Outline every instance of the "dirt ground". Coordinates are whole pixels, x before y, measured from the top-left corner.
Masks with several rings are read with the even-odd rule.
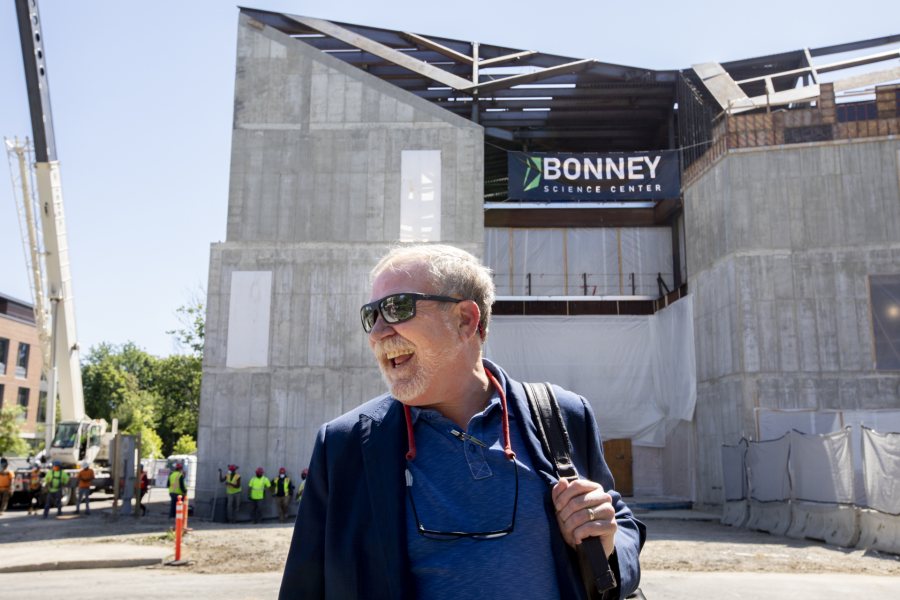
[[[642,567],[647,570],[678,571],[726,571],[804,573],[847,573],[877,575],[900,575],[900,556],[855,549],[845,549],[810,540],[797,540],[722,525],[715,521],[646,518],[648,540],[642,554]],[[114,542],[160,545],[174,548],[174,536],[168,531],[167,504],[161,494],[157,501],[151,503],[150,516],[139,519],[123,516],[113,521],[108,501],[94,501],[94,514],[89,518],[73,516],[71,506],[63,518],[46,520],[28,516],[20,509],[4,515],[0,521],[2,543],[100,544]],[[183,569],[199,573],[241,573],[278,571],[282,569],[293,531],[292,525],[268,521],[260,525],[245,524],[227,525],[204,520],[197,516],[188,522],[192,530],[185,538],[183,554],[191,563]]]
[[[797,540],[725,526],[715,522],[654,519],[648,521],[648,540],[641,557],[642,568],[647,570],[680,571],[725,571],[807,573],[823,572],[880,575],[900,575],[900,557],[857,549],[845,549],[807,540]],[[191,534],[187,552],[194,564],[190,569],[206,573],[267,571],[281,569],[288,550],[292,531],[290,527],[272,524],[259,526],[252,535],[241,535],[249,532],[251,526],[237,526],[226,529],[199,528]]]

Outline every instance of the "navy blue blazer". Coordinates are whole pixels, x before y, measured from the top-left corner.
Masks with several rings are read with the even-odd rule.
[[[404,471],[407,448],[406,428],[402,404],[386,394],[371,400],[322,427],[318,434],[279,593],[279,599],[413,600],[415,596],[406,547],[406,505]],[[573,445],[572,457],[580,476],[600,483],[612,496],[617,518],[616,550],[610,562],[617,578],[620,599],[636,589],[640,580],[639,553],[645,538],[645,529],[613,489],[613,479],[605,462],[594,413],[583,397],[553,386]],[[545,502],[561,599],[585,599],[574,551],[565,542],[557,526],[549,489],[557,482],[552,465],[543,452],[522,385],[510,379],[503,370],[486,360],[485,364],[505,389],[510,412],[514,414],[533,466],[548,483]]]

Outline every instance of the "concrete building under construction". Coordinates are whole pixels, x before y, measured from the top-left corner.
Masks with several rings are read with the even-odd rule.
[[[550,380],[583,394],[594,406],[618,488],[626,495],[670,496],[704,504],[724,503],[721,445],[762,436],[760,414],[790,409],[900,411],[900,90],[900,36],[663,71],[243,8],[239,20],[231,173],[226,242],[212,245],[199,439],[198,501],[210,502],[218,482],[216,469],[229,463],[298,473],[307,464],[319,426],[384,390],[357,317],[360,305],[368,300],[368,271],[387,247],[399,241],[434,241],[456,245],[479,255],[494,271],[498,294],[487,353],[519,380]]]

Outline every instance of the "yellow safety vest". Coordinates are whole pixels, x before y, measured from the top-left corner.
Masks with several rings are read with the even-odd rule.
[[[170,494],[175,494],[182,495],[186,492],[186,488],[183,487],[183,482],[184,472],[176,470],[170,474],[168,490]]]
[[[277,478],[272,482],[272,486],[275,490],[275,496],[290,496],[291,481],[289,477],[286,477],[282,480],[281,478]]]
[[[60,471],[52,470],[45,476],[47,482],[48,490],[52,493],[59,491],[60,487],[68,485],[69,479],[69,475],[65,471],[59,470]]]
[[[226,484],[226,494],[236,494],[241,492],[240,474],[236,473],[230,473],[227,475],[225,480]],[[235,487],[228,485],[229,484],[233,484]]]
[[[247,486],[250,488],[250,500],[260,500],[264,498],[266,488],[270,487],[271,483],[269,479],[264,476],[260,477],[252,477]]]

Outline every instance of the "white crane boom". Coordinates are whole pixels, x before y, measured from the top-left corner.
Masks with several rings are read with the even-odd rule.
[[[65,217],[63,206],[59,163],[56,154],[45,53],[37,0],[15,0],[31,117],[34,148],[34,177],[37,200],[35,211],[28,185],[30,179],[23,151],[18,153],[22,183],[22,191],[35,300],[36,322],[45,335],[41,335],[42,353],[48,359],[48,430],[53,431],[57,398],[62,411],[53,441],[48,440],[48,451],[51,459],[58,460],[66,466],[74,466],[83,460],[93,461],[100,451],[107,426],[104,420],[91,421],[85,414],[79,347],[76,341],[75,316]],[[50,325],[48,338],[46,328],[48,312]]]

